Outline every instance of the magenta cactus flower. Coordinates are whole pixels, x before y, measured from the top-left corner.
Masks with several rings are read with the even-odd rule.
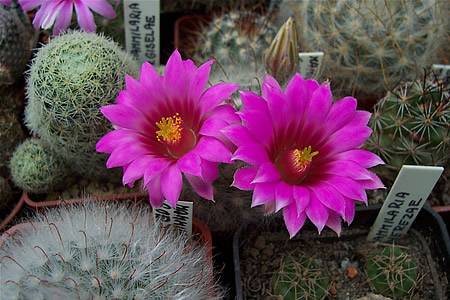
[[[126,89],[120,92],[116,104],[101,107],[102,113],[115,125],[115,129],[103,137],[96,145],[97,151],[111,154],[107,162],[107,168],[123,166],[123,184],[133,185],[136,180],[143,178],[143,185],[147,188],[152,206],[158,207],[166,200],[175,207],[182,188],[182,173],[199,195],[206,199],[213,200],[212,182],[218,177],[218,163],[232,163],[231,159],[233,146],[222,134],[221,129],[240,120],[232,106],[224,103],[239,86],[231,83],[221,83],[205,89],[210,73],[212,60],[197,68],[191,60],[183,60],[176,49],[169,59],[165,68],[164,76],[160,77],[154,67],[147,62],[142,65],[139,82],[128,75],[126,79]]]
[[[275,79],[267,74],[262,84],[262,97],[249,91],[241,91],[243,109],[238,113],[244,124],[230,125],[222,131],[238,147],[233,156],[232,160],[242,160],[252,166],[239,169],[235,174],[233,185],[241,190],[253,190],[252,206],[265,205],[266,214],[274,213],[282,209],[285,223],[291,237],[295,236],[308,217],[320,232],[326,225],[339,234],[341,229],[341,218],[348,223],[352,222],[354,216],[355,200],[367,203],[366,189],[382,188],[383,184],[378,177],[366,169],[384,163],[379,157],[372,153],[359,148],[371,134],[371,129],[366,125],[370,117],[370,113],[356,110],[357,102],[353,97],[347,97],[333,104],[330,87],[327,82],[321,85],[312,79],[305,80],[297,73],[289,82],[284,93]]]
[[[37,29],[40,27],[47,29],[53,27],[52,35],[56,35],[65,30],[70,24],[74,7],[77,14],[77,20],[80,27],[82,29],[89,32],[95,32],[96,26],[91,10],[110,19],[115,18],[116,14],[111,4],[106,0],[25,0],[19,0],[19,3],[22,7],[24,11],[29,11],[39,6],[40,7],[35,16],[33,22],[34,27]],[[120,0],[115,0],[118,4]]]
[[[0,4],[2,4],[6,6],[10,6],[12,2],[12,0],[0,0]]]

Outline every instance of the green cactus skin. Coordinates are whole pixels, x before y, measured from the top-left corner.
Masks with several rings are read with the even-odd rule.
[[[301,51],[321,51],[325,53],[323,62],[325,67],[323,75],[332,81],[333,89],[344,94],[373,96],[378,95],[384,95],[386,91],[396,87],[401,80],[412,79],[426,67],[430,67],[437,59],[437,49],[448,47],[448,2],[444,0],[389,1],[367,0],[305,0],[300,2],[288,1],[287,6],[299,23],[298,29],[302,30],[300,44]]]
[[[68,183],[68,167],[44,145],[40,139],[27,139],[15,149],[10,161],[10,167],[12,180],[16,186],[26,191],[33,193],[46,193],[62,187]]]
[[[99,139],[112,129],[110,123],[98,109],[102,106],[115,103],[119,92],[123,89],[126,75],[136,77],[139,71],[136,63],[115,43],[110,39],[100,35],[78,31],[69,31],[50,40],[48,44],[41,48],[32,62],[27,79],[27,93],[28,103],[25,109],[25,123],[31,132],[39,136],[56,153],[76,170],[81,175],[88,178],[117,178],[112,170],[106,170],[107,155],[96,152],[95,146]]]
[[[366,143],[364,147],[380,156],[386,163],[385,169],[386,177],[394,177],[403,164],[421,165],[439,165],[448,167],[450,154],[449,149],[450,111],[449,92],[444,83],[431,80],[430,76],[425,75],[423,79],[402,84],[389,93],[375,105],[373,114],[369,124],[373,130],[373,134]]]
[[[20,78],[25,70],[31,56],[34,31],[29,20],[16,0],[13,0],[12,4],[9,6],[0,5],[0,86],[5,85],[10,85]]]
[[[314,259],[305,257],[294,257],[289,255],[282,260],[279,271],[275,273],[272,279],[273,287],[273,294],[277,296],[281,299],[292,300],[298,300],[302,299],[307,300],[320,300],[325,298],[327,294],[329,283],[329,277],[327,272],[321,268]]]
[[[413,290],[417,283],[419,272],[418,268],[412,257],[411,257],[399,248],[394,246],[387,247],[374,251],[369,257],[365,264],[365,270],[369,279],[374,292],[390,297],[399,298],[406,296]]]
[[[18,112],[21,105],[21,99],[18,94],[4,88],[0,90],[0,165],[0,176],[9,177],[9,173],[8,162],[15,148],[19,144],[25,139],[25,135],[22,129],[22,126],[19,120]]]
[[[82,204],[70,206],[65,205],[39,213],[31,219],[32,226],[5,240],[0,250],[1,264],[0,288],[3,299],[150,299],[156,300],[171,299],[185,300],[200,299],[223,299],[224,294],[214,282],[212,264],[207,258],[205,248],[201,246],[196,246],[183,235],[178,235],[155,224],[148,205],[136,205],[133,201],[107,202],[88,201]]]

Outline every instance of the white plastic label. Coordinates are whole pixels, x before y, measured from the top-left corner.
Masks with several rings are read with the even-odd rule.
[[[324,52],[300,52],[299,55],[299,73],[305,78],[317,79],[321,75],[322,69],[322,63]]]
[[[421,209],[443,171],[444,167],[424,166],[418,166],[404,165],[400,171],[367,237],[367,241],[388,241],[399,237],[403,235],[408,231]]]
[[[437,64],[433,64],[432,66],[432,70],[434,74],[435,74],[437,79],[447,81],[450,79],[450,65]]]
[[[192,234],[193,203],[193,202],[182,201],[178,201],[176,208],[173,208],[166,200],[161,207],[153,209],[154,218],[160,222],[162,226],[170,226],[174,228],[178,231],[185,232],[187,236],[191,236]]]
[[[126,50],[140,65],[145,62],[149,62],[155,66],[159,66],[160,60],[160,0],[123,0],[124,9],[125,35]]]

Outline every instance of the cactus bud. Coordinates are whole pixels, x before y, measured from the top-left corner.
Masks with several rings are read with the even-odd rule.
[[[295,22],[290,16],[288,19],[281,27],[268,50],[266,52],[264,61],[266,72],[271,75],[282,85],[293,75],[297,69],[298,63],[298,55],[297,32]]]

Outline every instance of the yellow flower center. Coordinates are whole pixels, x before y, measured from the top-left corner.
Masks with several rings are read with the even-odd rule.
[[[311,153],[311,146],[307,146],[309,147],[305,147],[303,151],[300,151],[297,149],[294,150],[295,166],[300,170],[304,169],[308,164],[308,162],[311,163],[312,161],[312,157],[313,157],[318,154],[318,151]]]
[[[166,117],[162,117],[161,121],[155,123],[160,130],[156,131],[157,136],[157,140],[161,142],[163,141],[169,144],[175,144],[179,142],[181,138],[181,132],[183,129],[182,119],[180,118],[177,112],[174,116],[165,118]]]

